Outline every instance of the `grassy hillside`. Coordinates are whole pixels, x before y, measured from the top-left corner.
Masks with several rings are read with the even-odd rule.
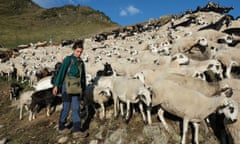
[[[34,3],[30,0],[0,0],[0,45],[7,47],[13,48],[20,44],[27,44],[33,42],[48,40],[53,40],[53,42],[58,42],[64,39],[70,39],[86,37],[94,34],[100,32],[117,28],[119,25],[113,22],[103,13],[99,11],[94,10],[89,7],[77,6],[73,6],[71,5],[58,8],[45,9],[40,7]]]

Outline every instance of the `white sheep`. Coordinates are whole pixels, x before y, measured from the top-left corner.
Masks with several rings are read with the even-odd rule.
[[[6,73],[7,77],[8,82],[11,78],[12,79],[11,75],[14,71],[14,67],[15,68],[13,63],[5,62],[6,63],[2,63],[1,62],[0,73],[2,77],[3,77]]]
[[[42,90],[46,89],[54,87],[53,86],[51,82],[51,77],[53,76],[47,76],[41,79],[34,85],[32,86],[34,87],[36,91]]]
[[[146,123],[151,124],[150,112],[151,102],[151,93],[149,89],[139,80],[138,79],[134,79],[123,77],[115,77],[113,83],[113,87],[112,91],[114,103],[114,116],[117,117],[118,113],[118,106],[120,101],[123,102],[125,102],[127,105],[127,112],[125,118],[126,122],[128,122],[130,117],[130,104],[133,103],[139,103],[139,107],[143,118],[143,121]],[[143,102],[148,107],[147,111],[148,121],[146,121],[146,118],[143,109]],[[123,116],[123,108],[121,103],[121,110]]]
[[[204,95],[208,96],[212,96],[213,95],[220,90],[221,87],[220,87],[219,83],[215,82],[209,83],[205,81],[195,78],[180,74],[176,73],[172,73],[164,72],[157,70],[143,70],[140,72],[135,74],[135,77],[139,79],[148,86],[151,87],[151,85],[155,83],[157,81],[161,81],[162,79],[166,79],[174,81],[179,85],[183,87],[188,88],[195,90],[201,91]]]
[[[238,144],[236,143],[240,142],[240,133],[239,135],[240,127],[240,116],[238,113],[237,120],[238,121],[232,122],[227,119],[224,119],[225,127],[227,131],[232,138],[234,144]],[[239,112],[240,102],[240,90],[239,86],[240,84],[240,80],[238,79],[225,79],[222,81],[220,81],[221,85],[227,85],[233,88],[233,94],[232,99],[236,101],[238,105],[238,110]],[[236,114],[236,110],[234,109],[228,109],[230,108],[227,109],[227,108],[222,111],[227,110],[229,111],[233,113],[234,111]]]
[[[229,104],[229,98],[232,94],[232,88],[226,88],[214,96],[210,97],[206,96],[199,91],[193,90],[192,89],[183,87],[171,80],[162,80],[160,81],[156,81],[152,86],[153,95],[152,100],[152,106],[160,105],[160,108],[158,112],[158,116],[167,130],[169,131],[167,124],[164,119],[163,115],[164,111],[166,111],[179,117],[183,119],[183,132],[182,137],[181,144],[186,144],[186,136],[188,128],[188,123],[191,122],[193,123],[195,129],[194,138],[194,143],[198,144],[198,138],[199,122],[203,121],[208,115],[216,111],[220,106],[224,106]]]
[[[192,48],[197,46],[206,47],[208,42],[207,43],[207,39],[203,37],[193,38],[195,37],[183,37],[181,38],[180,38],[173,44],[172,48],[172,52],[173,54],[179,52],[186,52],[191,51]]]
[[[102,113],[102,117],[100,117],[104,119],[106,118],[105,109],[105,103],[109,101],[112,97],[112,93],[110,88],[109,87],[105,87],[94,85],[88,85],[86,89],[86,95],[84,97],[85,104],[87,105],[87,111],[89,110],[89,106],[93,106],[92,107],[95,108],[93,105],[93,102],[99,104],[101,107]]]
[[[25,105],[25,108],[28,112],[30,104],[32,99],[31,98],[31,97],[34,92],[33,90],[28,90],[30,91],[25,91],[21,93],[19,97],[20,97],[19,100],[14,104],[16,105],[17,103],[17,105],[20,110],[20,112],[19,119],[22,120],[23,112],[23,108]]]

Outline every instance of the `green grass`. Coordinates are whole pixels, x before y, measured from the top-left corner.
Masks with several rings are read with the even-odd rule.
[[[50,39],[54,42],[59,42],[64,39],[72,39],[83,38],[91,36],[97,33],[118,28],[119,28],[119,25],[111,21],[110,18],[105,15],[101,11],[96,11],[88,7],[78,6],[67,6],[59,8],[45,9],[42,8],[33,3],[29,0],[11,0],[10,2],[7,0],[0,0],[0,39],[0,45],[10,48],[15,48],[17,45],[24,44],[34,43],[40,41],[49,41]]]

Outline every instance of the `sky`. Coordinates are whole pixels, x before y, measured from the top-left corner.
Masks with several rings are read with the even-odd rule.
[[[210,1],[208,0],[31,0],[41,7],[48,9],[48,8],[59,7],[66,5],[74,5],[87,6],[91,8],[102,12],[107,16],[114,22],[118,23],[119,25],[124,26],[135,24],[147,21],[150,19],[156,19],[162,16],[172,14],[179,14],[183,13],[187,10],[191,9],[192,10],[196,10],[197,6],[203,7]],[[226,7],[234,7],[234,10],[230,10],[229,14],[235,17],[240,16],[240,0],[211,0],[213,2],[217,3],[221,6]]]

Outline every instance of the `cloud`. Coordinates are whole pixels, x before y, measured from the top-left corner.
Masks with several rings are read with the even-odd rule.
[[[120,16],[126,16],[127,15],[127,11],[125,10],[121,10],[120,12]]]
[[[135,15],[141,12],[141,11],[132,5],[129,6],[123,9],[121,9],[120,14],[120,16],[134,15]]]
[[[127,6],[127,11],[131,14],[129,15],[134,15],[139,13],[141,11],[133,6],[129,6],[128,8]]]

